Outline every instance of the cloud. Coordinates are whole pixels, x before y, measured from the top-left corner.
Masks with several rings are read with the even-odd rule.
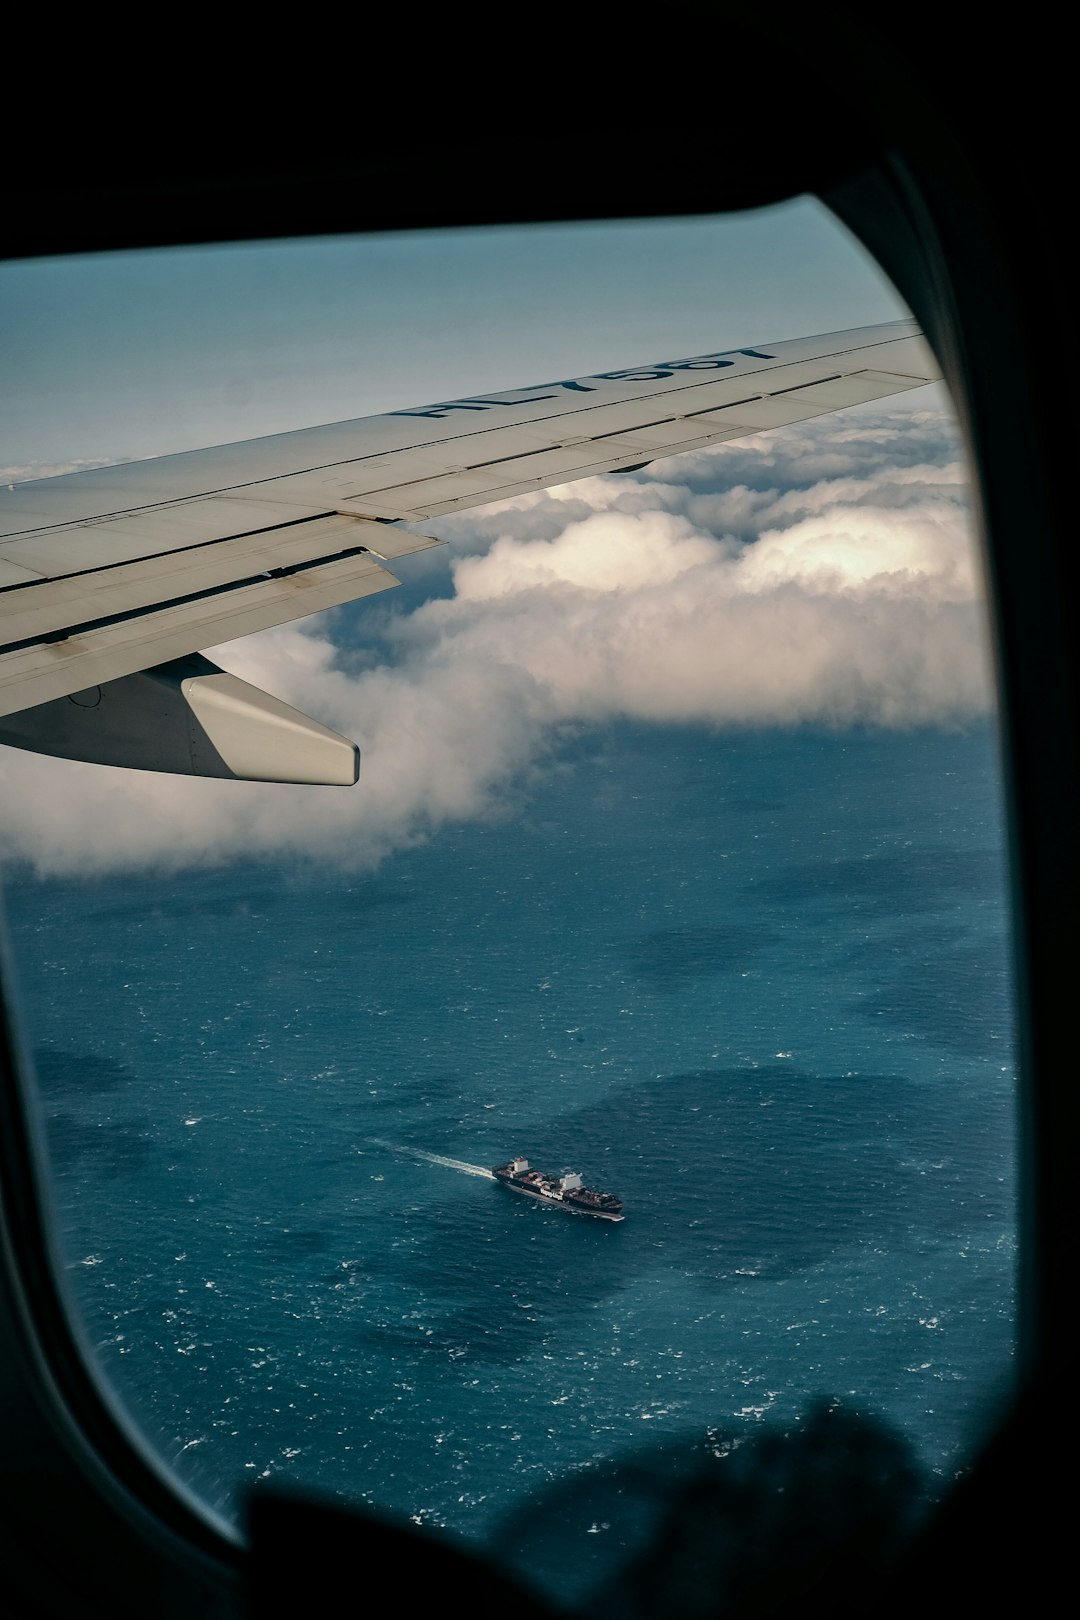
[[[948,418],[938,409],[892,416],[863,410],[655,464],[643,475],[591,479],[518,498],[443,523],[454,542],[444,574],[426,573],[427,600],[374,617],[360,605],[210,651],[225,666],[357,739],[364,753],[359,787],[351,791],[208,782],[116,771],[0,750],[5,802],[4,851],[46,872],[101,871],[150,864],[177,866],[255,855],[297,853],[364,868],[450,822],[499,814],[551,759],[567,729],[619,720],[711,726],[959,725],[985,713],[993,702],[981,590],[964,480]]]

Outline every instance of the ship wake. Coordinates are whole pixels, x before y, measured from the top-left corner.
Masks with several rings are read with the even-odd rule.
[[[487,1179],[494,1179],[490,1170],[485,1167],[408,1145],[395,1143],[383,1139],[369,1138],[370,1144],[389,1151],[407,1156],[415,1160],[450,1169],[466,1174]]]

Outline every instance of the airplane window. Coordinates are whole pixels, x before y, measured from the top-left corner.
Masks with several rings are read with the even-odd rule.
[[[931,1497],[956,1475],[1008,1387],[1015,1329],[1014,1055],[1001,778],[983,588],[956,425],[940,383],[669,456],[661,436],[624,471],[583,475],[414,524],[449,543],[395,561],[402,588],[211,649],[222,665],[360,743],[363,765],[355,788],[190,779],[2,749],[6,896],[72,1301],[102,1373],[159,1458],[215,1513],[231,1521],[254,1481],[305,1485],[488,1542],[558,1597],[576,1598],[622,1559],[650,1513],[649,1487],[701,1444],[718,1458],[825,1403],[880,1417],[909,1447]],[[802,201],[740,218],[452,232],[114,255],[3,267],[5,483],[473,396],[906,318],[878,269],[819,205]],[[514,1159],[613,1195],[622,1208],[515,1195],[490,1172]]]

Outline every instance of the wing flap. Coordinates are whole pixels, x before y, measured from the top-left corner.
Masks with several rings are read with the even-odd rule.
[[[282,569],[310,568],[350,550],[369,549],[369,537],[380,543],[382,525],[347,516],[337,516],[146,558],[133,563],[47,580],[31,588],[0,593],[0,649],[14,641],[47,635],[101,618],[144,612],[162,603],[222,589]],[[415,535],[407,536],[416,546],[425,544]],[[405,545],[398,554],[414,548]]]
[[[911,388],[914,382],[910,376],[868,369],[800,388],[798,392],[803,399],[811,399],[825,411],[831,411],[856,404],[871,402]]]
[[[153,610],[75,627],[62,638],[33,640],[0,652],[0,716],[107,682],[211,645],[257,631],[389,588],[400,582],[366,551],[286,575],[165,604]]]
[[[22,567],[0,556],[0,591],[12,586],[35,583],[41,576],[28,568]]]
[[[327,508],[309,500],[306,513],[276,501],[213,497],[147,510],[120,517],[41,531],[9,542],[0,549],[0,557],[45,579],[77,575],[205,546],[212,542],[228,543],[247,535],[297,525],[306,517],[326,516]]]

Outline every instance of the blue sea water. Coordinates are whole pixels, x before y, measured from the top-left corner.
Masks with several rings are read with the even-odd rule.
[[[205,1501],[230,1515],[253,1479],[311,1485],[493,1543],[564,1597],[628,1547],[635,1527],[594,1509],[588,1487],[606,1463],[709,1434],[721,1447],[797,1417],[818,1394],[882,1416],[908,1436],[939,1486],[960,1468],[1008,1381],[1015,1326],[1014,1058],[1000,783],[992,731],[720,733],[628,725],[578,737],[504,820],[449,828],[370,874],[273,862],[170,875],[40,881],[15,873],[6,894],[47,1127],[58,1214],[77,1306],[104,1371],[155,1450]],[[620,1193],[627,1219],[614,1227],[535,1206],[473,1172],[519,1153]],[[531,1540],[518,1509],[568,1479],[579,1487]]]

